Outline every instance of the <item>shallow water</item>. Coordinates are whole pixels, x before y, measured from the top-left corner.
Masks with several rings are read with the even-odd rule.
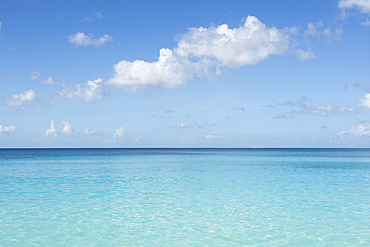
[[[244,245],[261,246],[370,246],[370,150],[366,149],[0,149],[0,246],[67,246],[240,246]]]

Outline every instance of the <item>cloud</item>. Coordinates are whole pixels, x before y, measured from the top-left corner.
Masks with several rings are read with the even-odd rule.
[[[370,26],[370,22],[367,18],[367,20],[363,22],[361,22],[361,24],[366,26]]]
[[[58,98],[61,99],[71,98],[76,97],[81,98],[85,101],[87,102],[91,102],[93,100],[102,99],[103,89],[101,84],[102,80],[102,79],[99,78],[92,81],[90,80],[86,83],[82,83],[70,86],[65,88],[60,91],[57,91],[58,95],[59,94]]]
[[[240,111],[246,111],[244,107],[235,107],[237,108],[232,108],[233,110]]]
[[[121,127],[117,129],[113,135],[113,137],[111,138],[115,139],[119,138],[122,139],[123,137],[124,131],[125,130]]]
[[[329,128],[326,126],[326,124],[325,124],[321,126],[320,127],[320,128],[325,129]]]
[[[49,84],[50,85],[54,83],[54,82],[51,77],[46,78],[48,79],[42,81],[43,84]]]
[[[248,16],[241,27],[231,29],[225,24],[218,26],[194,28],[190,28],[188,32],[178,37],[178,45],[173,50],[164,48],[160,49],[158,60],[154,62],[148,62],[141,60],[137,60],[133,62],[123,60],[114,65],[114,76],[107,81],[107,85],[127,91],[133,92],[141,90],[146,87],[156,87],[169,89],[184,85],[189,80],[206,76],[211,78],[222,75],[222,69],[237,68],[242,66],[255,64],[265,59],[271,55],[277,55],[285,53],[289,49],[290,41],[290,37],[286,30],[280,30],[274,27],[268,27],[254,16]]]
[[[73,44],[77,46],[81,46],[79,45],[86,46],[92,46],[99,47],[103,45],[107,42],[109,42],[113,41],[113,38],[110,36],[106,34],[102,36],[98,39],[94,39],[94,37],[92,34],[86,35],[82,32],[78,32],[78,33],[69,36],[69,43]]]
[[[173,113],[175,111],[171,109],[169,109],[163,112],[164,113]]]
[[[9,132],[13,132],[16,128],[15,126],[6,126],[0,125],[0,138],[7,135]]]
[[[304,51],[300,49],[296,49],[294,52],[296,57],[300,60],[306,60],[316,58],[316,57],[313,52],[309,51],[311,50],[305,51]]]
[[[83,22],[86,21],[92,21],[92,18],[88,17],[85,16],[82,20],[79,20]]]
[[[62,132],[62,133],[66,135],[70,135],[73,131],[73,130],[69,122],[62,121],[62,122],[64,126]]]
[[[340,40],[341,36],[342,36],[343,32],[342,26],[337,27],[333,33],[330,27],[323,29],[323,23],[320,19],[320,21],[313,23],[308,22],[308,27],[306,31],[304,32],[303,36],[306,38],[310,37],[308,36],[313,36],[317,38],[326,37],[327,41],[329,42],[333,41]],[[302,55],[302,56],[307,55],[305,56],[311,55],[314,59],[314,56],[312,52],[304,52],[299,51]]]
[[[271,104],[266,107],[273,108],[289,106],[297,108],[291,110],[287,113],[284,113],[280,115],[275,117],[275,119],[294,119],[295,116],[303,114],[308,115],[317,115],[327,117],[338,114],[353,115],[351,116],[358,114],[359,112],[358,110],[341,106],[332,106],[328,104],[324,105],[314,106],[311,101],[307,96],[303,96],[300,100],[296,101],[282,102]]]
[[[358,106],[363,108],[366,109],[370,109],[370,93],[368,93],[364,95],[364,98],[362,98],[358,99]]]
[[[366,136],[370,135],[370,124],[366,122],[359,124],[352,127],[348,132],[356,136],[362,136],[366,135]]]
[[[1,32],[2,23],[0,21],[0,30]]]
[[[33,80],[35,80],[39,78],[40,74],[38,71],[33,71],[35,72],[29,72],[30,78]]]
[[[277,119],[294,119],[294,117],[287,113],[284,113],[282,114],[273,118]]]
[[[342,10],[351,9],[355,9],[361,12],[361,13],[368,14],[370,15],[370,0],[340,0],[338,3],[338,7],[342,9]]]
[[[93,129],[87,129],[87,128],[84,130],[79,132],[80,134],[88,136],[101,136],[106,135],[106,132],[105,131],[101,131]]]
[[[31,89],[30,89],[18,94],[9,95],[11,96],[7,97],[7,101],[4,103],[8,106],[22,106],[23,102],[30,101],[34,101],[35,99],[35,92]]]
[[[45,137],[57,137],[57,133],[56,126],[54,121],[51,121],[49,129],[48,128],[44,134]]]
[[[136,140],[136,142],[145,137],[145,134],[141,134],[143,135],[138,135],[134,140],[135,142]]]
[[[100,10],[100,12],[96,12],[94,11],[91,13],[95,14],[98,19],[105,18],[105,17]]]
[[[167,127],[170,128],[181,129],[186,128],[190,128],[197,129],[202,127],[202,126],[195,124],[186,124],[182,122],[181,123],[171,126]]]
[[[227,136],[217,135],[213,135],[205,133],[204,132],[203,137],[206,139],[225,139],[226,137]]]

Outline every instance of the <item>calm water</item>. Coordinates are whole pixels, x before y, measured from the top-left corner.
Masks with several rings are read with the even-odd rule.
[[[214,246],[274,246],[278,245],[293,246],[370,246],[370,150],[366,149],[25,149],[0,149],[0,246]]]

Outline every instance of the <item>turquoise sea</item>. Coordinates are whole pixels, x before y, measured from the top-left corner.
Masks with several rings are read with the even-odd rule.
[[[239,246],[370,246],[370,149],[0,149],[0,246]]]

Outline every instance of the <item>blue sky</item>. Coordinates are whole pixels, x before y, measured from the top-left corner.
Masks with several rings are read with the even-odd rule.
[[[370,67],[370,0],[303,1],[68,1],[0,1],[0,147],[370,147]]]

